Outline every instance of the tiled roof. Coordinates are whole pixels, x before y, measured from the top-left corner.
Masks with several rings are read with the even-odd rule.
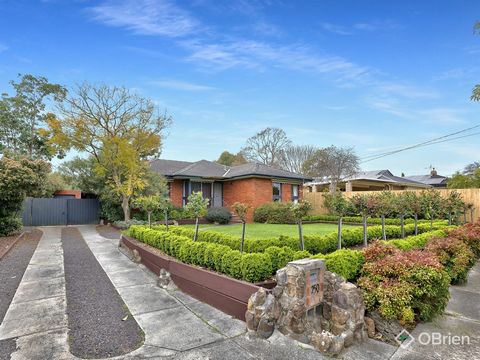
[[[411,180],[419,182],[430,185],[435,185],[444,184],[446,183],[448,178],[444,176],[438,175],[433,175],[435,176],[429,175],[413,175],[415,176],[411,176],[405,177]]]
[[[258,163],[249,163],[230,167],[206,160],[201,160],[197,162],[188,162],[169,160],[157,159],[150,162],[152,170],[165,176],[174,177],[197,177],[208,178],[229,179],[241,177],[260,176],[295,179],[302,180],[309,180],[311,179],[299,174]]]

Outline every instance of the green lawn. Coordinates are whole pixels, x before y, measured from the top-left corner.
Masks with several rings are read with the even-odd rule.
[[[253,223],[246,225],[246,238],[262,239],[267,238],[277,237],[281,235],[292,236],[298,236],[298,225],[278,224],[265,224]],[[200,226],[200,230],[209,230],[240,237],[241,235],[241,224],[223,225],[204,224]],[[303,234],[325,234],[337,231],[337,225],[333,224],[305,224],[303,227]],[[190,228],[194,228],[194,225],[181,225]],[[352,227],[344,225],[345,228]]]

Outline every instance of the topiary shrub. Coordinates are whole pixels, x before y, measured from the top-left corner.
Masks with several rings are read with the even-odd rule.
[[[291,209],[292,203],[288,202],[271,202],[260,206],[254,210],[254,222],[264,223],[279,224],[290,224],[295,222]]]
[[[205,215],[205,219],[208,221],[212,223],[224,224],[228,224],[231,220],[232,216],[231,212],[227,209],[223,207],[212,207],[207,210],[207,214]]]
[[[302,259],[309,258],[313,255],[312,254],[305,250],[303,251],[297,251],[293,253],[293,257],[292,260],[298,260]]]
[[[228,246],[222,245],[215,245],[215,247],[212,253],[213,269],[214,269],[219,272],[221,272],[222,268],[222,259],[223,255],[232,250]],[[207,251],[206,249],[205,252]]]
[[[359,275],[362,268],[365,262],[365,258],[362,252],[360,251],[348,249],[341,249],[329,254],[324,257],[327,270],[335,273],[343,277],[348,281],[352,281],[356,280]]]
[[[242,268],[241,270],[242,254],[237,250],[231,250],[223,255],[222,260],[222,272],[234,278],[238,279],[242,278]]]
[[[277,270],[282,268],[286,266],[288,262],[293,260],[294,252],[291,248],[285,246],[285,247],[272,246],[265,249],[265,253],[269,255],[272,263],[272,274],[274,274]]]
[[[449,236],[457,238],[461,240],[467,244],[471,249],[477,257],[480,257],[480,222],[471,224],[467,224],[463,226],[453,230],[449,231]]]
[[[245,254],[242,256],[241,265],[242,278],[247,281],[252,282],[257,282],[262,281],[270,277],[272,273],[272,265],[271,260],[269,255],[262,253],[251,253],[249,254]]]
[[[433,238],[429,240],[425,248],[425,250],[436,254],[440,262],[445,268],[451,279],[451,283],[455,284],[466,281],[467,277],[468,271],[475,262],[475,256],[471,249],[462,241],[458,239],[450,237],[445,238]]]
[[[411,326],[417,321],[429,321],[435,316],[443,312],[448,302],[450,277],[434,253],[417,250],[402,251],[390,245],[385,245],[378,241],[363,250],[365,261],[360,277],[357,283],[363,291],[364,299],[368,311],[378,311],[385,319],[398,319],[403,326]]]

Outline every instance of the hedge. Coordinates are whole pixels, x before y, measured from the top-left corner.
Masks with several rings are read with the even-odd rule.
[[[245,239],[244,246],[244,252],[249,253],[263,253],[268,248],[274,246],[282,248],[286,246],[295,251],[299,251],[298,238],[285,236],[281,236],[277,238],[265,239]],[[305,249],[312,254],[327,254],[337,250],[337,232],[333,232],[325,235],[306,234],[304,237]],[[233,250],[240,250],[240,238],[213,231],[201,230],[198,235],[198,241],[213,243],[224,245],[229,247]],[[342,229],[342,247],[348,247],[363,244],[363,227]],[[193,229],[186,228],[179,226],[169,226],[169,232],[193,239],[194,233]],[[388,224],[385,228],[387,239],[398,239],[401,235],[401,227]],[[367,236],[369,241],[382,238],[381,226],[371,226],[367,228]],[[418,233],[423,233],[430,230],[430,223],[423,223],[418,225]],[[448,225],[445,221],[433,222],[433,229],[442,229]],[[414,224],[409,224],[404,226],[406,236],[414,233]],[[160,225],[151,229],[166,231],[166,226]]]
[[[341,249],[326,255],[318,254],[312,257],[318,259],[324,259],[326,267],[328,271],[333,272],[343,277],[348,281],[353,281],[357,279],[365,262],[365,258],[362,252],[357,250],[345,249]]]
[[[303,218],[303,221],[317,221],[338,222],[339,217],[335,215],[328,215],[308,215]],[[341,218],[344,223],[363,224],[363,218],[360,216],[345,216]],[[401,225],[401,218],[385,218],[385,225]],[[367,225],[381,225],[381,218],[377,218],[367,217]],[[414,224],[414,219],[410,218],[404,219],[404,224]],[[425,223],[429,223],[430,220],[421,219],[417,221],[418,224]],[[438,221],[445,221],[443,220],[435,220]]]
[[[270,257],[267,253],[258,253],[242,254],[237,250],[233,250],[228,246],[216,243],[212,243],[201,241],[194,241],[187,236],[179,235],[174,232],[167,232],[160,229],[151,229],[144,226],[133,225],[129,230],[125,231],[125,234],[160,250],[169,255],[177,258],[184,263],[206,267],[213,270],[224,273],[234,278],[240,278],[252,282],[262,281],[271,277],[273,272],[272,261]],[[293,254],[293,250],[289,249],[284,252]]]
[[[292,203],[288,202],[271,202],[262,205],[256,208],[254,212],[253,218],[254,222],[262,223],[279,224],[283,224],[294,223],[295,221],[293,214],[291,209]]]
[[[424,248],[427,242],[430,238],[437,237],[443,237],[447,236],[447,230],[456,227],[452,226],[450,227],[446,227],[442,229],[431,231],[426,232],[418,235],[409,236],[403,239],[396,239],[392,240],[382,241],[383,243],[392,245],[399,249],[403,250],[420,249]]]

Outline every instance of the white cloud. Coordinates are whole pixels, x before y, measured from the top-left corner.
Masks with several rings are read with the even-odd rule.
[[[323,29],[332,33],[334,33],[340,35],[352,35],[352,31],[350,30],[346,27],[329,23],[327,22],[325,22],[321,24]]]
[[[148,35],[160,35],[170,37],[181,37],[199,31],[199,23],[185,11],[167,0],[123,0],[118,2],[108,1],[88,9],[94,20],[110,26],[121,27],[125,27],[137,34]]]
[[[192,91],[204,91],[213,90],[214,88],[213,87],[197,84],[192,83],[178,80],[159,80],[157,81],[151,81],[152,84],[159,87],[177,90]]]

